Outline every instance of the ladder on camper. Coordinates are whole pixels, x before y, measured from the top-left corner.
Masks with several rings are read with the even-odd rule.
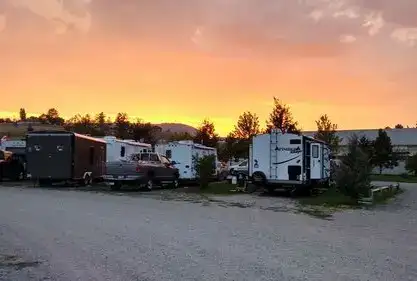
[[[278,164],[277,166],[278,160],[278,133],[276,132],[271,132],[270,135],[270,179],[277,179],[278,177]]]

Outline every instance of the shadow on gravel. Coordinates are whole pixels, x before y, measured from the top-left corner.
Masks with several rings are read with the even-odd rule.
[[[16,256],[10,255],[0,255],[0,267],[13,267],[17,269],[18,270],[28,267],[33,267],[37,266],[42,262],[36,261],[26,261]]]

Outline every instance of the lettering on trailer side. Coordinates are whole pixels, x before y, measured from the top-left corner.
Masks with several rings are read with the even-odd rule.
[[[278,151],[288,151],[292,154],[302,153],[301,152],[301,148],[299,147],[295,148],[289,147],[276,147],[275,150]]]

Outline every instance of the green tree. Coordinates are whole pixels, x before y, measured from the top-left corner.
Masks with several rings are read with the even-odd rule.
[[[332,123],[330,119],[327,114],[323,114],[316,122],[317,127],[317,131],[314,136],[315,138],[323,141],[330,145],[331,149],[334,154],[337,154],[341,140],[341,139],[337,134],[337,124]]]
[[[136,120],[138,121],[132,124],[131,125],[132,136],[135,141],[142,141],[146,143],[155,144],[157,140],[157,134],[160,130],[160,127],[155,126],[150,123],[149,122],[145,123],[140,120]]]
[[[81,134],[85,134],[95,136],[97,136],[94,126],[93,122],[89,114],[87,114],[83,116],[79,114],[78,114],[68,119],[64,126],[65,129],[71,131]]]
[[[197,129],[197,130],[196,134],[194,138],[194,142],[202,144],[211,147],[216,147],[218,142],[219,137],[215,131],[215,127],[213,123],[207,119],[204,119],[200,126]]]
[[[207,155],[209,156],[204,156],[198,159],[195,155],[193,158],[193,163],[194,163],[193,167],[199,182],[201,190],[207,188],[215,172],[216,167],[215,156],[211,155]]]
[[[96,135],[101,136],[105,136],[108,130],[108,124],[106,121],[106,116],[104,112],[99,112],[95,117],[94,124],[95,122],[95,130]]]
[[[417,176],[417,154],[415,154],[407,158],[406,163],[406,167],[405,165],[406,170],[412,173],[416,176]]]
[[[374,142],[370,140],[364,135],[362,137],[358,139],[358,144],[360,148],[367,156],[371,164],[374,154]]]
[[[27,117],[27,116],[26,112],[24,108],[20,108],[19,114],[20,118],[20,121],[26,121]]]
[[[171,133],[168,138],[170,142],[171,141],[176,141],[189,140],[193,140],[194,138],[195,137],[187,132],[177,132],[175,133]]]
[[[292,113],[289,106],[281,102],[278,98],[274,97],[274,106],[272,111],[269,116],[269,118],[266,123],[267,127],[266,133],[270,133],[272,129],[279,129],[283,133],[294,133],[298,134],[301,132],[298,128],[298,124],[293,118]]]
[[[259,119],[257,115],[248,111],[247,111],[240,115],[237,122],[237,123],[234,128],[233,135],[235,138],[240,139],[248,140],[252,138],[254,136],[259,134],[260,132],[260,126]]]
[[[380,174],[382,174],[382,170],[385,168],[389,169],[394,167],[398,165],[397,161],[393,152],[393,147],[391,142],[391,138],[388,135],[385,130],[379,129],[377,137],[374,142],[374,154],[372,160],[374,166],[379,168]]]
[[[228,160],[233,157],[248,157],[250,143],[252,138],[260,133],[260,124],[259,119],[257,115],[248,111],[247,111],[240,115],[236,124],[233,131],[227,136],[226,140],[226,144],[221,152],[223,160]]]
[[[59,114],[58,110],[54,108],[50,108],[47,112],[46,114],[42,114],[39,118],[40,122],[45,124],[60,125],[64,125],[65,121],[64,119],[59,116]]]
[[[370,175],[372,170],[372,166],[366,153],[364,153],[360,146],[359,139],[355,134],[349,140],[347,154],[341,158],[341,164],[336,173],[336,187],[344,194],[356,200],[357,200],[361,197],[365,197],[369,196],[370,186]]]
[[[125,113],[118,113],[115,119],[114,123],[116,131],[116,137],[120,138],[121,139],[130,139],[131,137],[131,133],[130,128],[131,130],[131,125],[129,121],[128,115]]]

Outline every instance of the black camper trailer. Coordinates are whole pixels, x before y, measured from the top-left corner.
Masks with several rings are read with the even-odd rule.
[[[54,181],[78,181],[85,185],[91,184],[93,180],[102,177],[105,171],[106,157],[106,141],[66,131],[35,131],[27,133],[26,140],[26,150],[27,170],[33,180],[38,180],[41,184],[50,183]]]

